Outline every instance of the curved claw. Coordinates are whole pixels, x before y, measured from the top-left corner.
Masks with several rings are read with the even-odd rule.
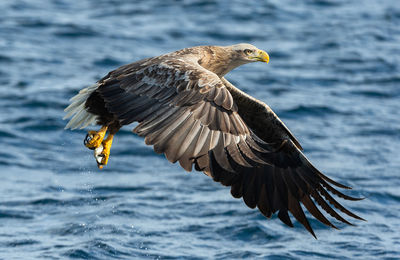
[[[95,147],[90,146],[89,142],[90,144],[90,141],[94,140],[93,139],[94,135],[93,135],[90,133],[88,133],[85,138],[83,142],[85,146],[92,150],[96,149],[95,148]]]
[[[96,148],[100,147],[101,144],[104,138],[107,131],[107,126],[103,126],[99,131],[89,131],[84,140],[84,145],[88,148],[92,150],[96,149]]]

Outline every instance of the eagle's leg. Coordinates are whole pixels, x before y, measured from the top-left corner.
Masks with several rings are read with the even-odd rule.
[[[119,122],[117,122],[110,125],[109,129],[109,133],[107,137],[107,138],[102,141],[100,146],[94,151],[94,156],[96,160],[99,169],[102,169],[104,165],[107,165],[113,140],[115,134],[117,133],[121,126],[120,126]]]
[[[102,169],[104,165],[106,165],[108,162],[111,147],[114,135],[113,134],[109,134],[106,139],[104,139],[99,148],[95,149],[94,154],[99,169]]]
[[[108,126],[102,126],[100,130],[98,131],[89,131],[84,140],[84,144],[87,148],[92,149],[92,150],[97,148],[100,147],[101,144],[104,138],[108,128]]]

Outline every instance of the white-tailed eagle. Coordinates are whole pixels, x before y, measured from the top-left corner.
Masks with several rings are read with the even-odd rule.
[[[156,57],[148,58],[117,68],[92,86],[83,89],[71,100],[71,104],[65,109],[67,113],[66,118],[72,117],[66,128],[84,128],[93,123],[101,125],[100,131],[90,131],[85,139],[85,146],[93,150],[99,169],[107,164],[113,137],[123,125],[139,122],[133,132],[145,138],[145,143],[154,147],[155,152],[164,153],[167,159],[174,163],[178,161],[185,170],[191,171],[193,166],[197,171],[201,171],[223,185],[230,186],[232,197],[243,198],[246,205],[251,208],[257,207],[269,219],[276,211],[280,220],[288,226],[293,226],[288,211],[315,237],[314,233],[303,211],[301,204],[319,221],[329,226],[337,228],[320,212],[320,208],[339,221],[351,224],[336,212],[333,208],[357,219],[362,219],[338,203],[331,194],[349,200],[360,199],[343,194],[332,186],[351,189],[331,179],[316,169],[301,151],[302,147],[294,136],[268,105],[248,95],[237,88],[224,78],[224,74],[241,65],[255,61],[269,62],[269,57],[267,53],[249,44],[239,44],[230,46],[203,46],[188,48]]]

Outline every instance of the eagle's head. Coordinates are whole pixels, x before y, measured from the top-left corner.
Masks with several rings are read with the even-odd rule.
[[[228,46],[200,46],[192,48],[184,49],[184,52],[178,51],[181,55],[193,55],[193,52],[197,54],[199,59],[198,61],[200,65],[208,70],[213,72],[221,77],[237,67],[249,63],[259,61],[269,63],[269,55],[265,51],[261,50],[250,44],[242,43]]]
[[[242,43],[230,46],[229,46],[235,53],[235,58],[238,59],[244,63],[254,62],[259,61],[268,63],[269,61],[269,56],[265,51],[261,50],[254,46],[250,44],[245,43]]]

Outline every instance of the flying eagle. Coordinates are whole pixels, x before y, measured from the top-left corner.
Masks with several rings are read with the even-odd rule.
[[[331,227],[336,228],[322,213],[315,203],[334,218],[344,223],[351,224],[335,211],[332,207],[354,218],[363,220],[337,202],[330,193],[347,200],[360,200],[337,191],[333,186],[346,189],[350,188],[331,179],[316,169],[301,151],[302,147],[294,136],[268,105],[250,96],[234,86],[223,77],[230,71],[243,64],[259,61],[269,63],[268,53],[249,44],[239,44],[230,46],[201,46],[184,49],[156,57],[148,58],[120,67],[110,72],[94,85],[81,90],[76,96],[71,99],[71,104],[64,110],[68,113],[65,118],[73,117],[65,128],[84,128],[95,122],[102,127],[99,131],[89,131],[84,141],[86,147],[93,150],[99,169],[107,164],[113,137],[123,125],[139,122],[133,132],[145,138],[145,144],[153,146],[156,153],[164,153],[167,159],[174,164],[177,160],[186,171],[191,171],[193,167],[226,186],[230,186],[232,197],[243,198],[246,205],[251,208],[257,207],[267,219],[277,212],[280,220],[287,225],[293,227],[288,211],[315,237],[314,233],[303,211],[301,204],[319,221]]]

